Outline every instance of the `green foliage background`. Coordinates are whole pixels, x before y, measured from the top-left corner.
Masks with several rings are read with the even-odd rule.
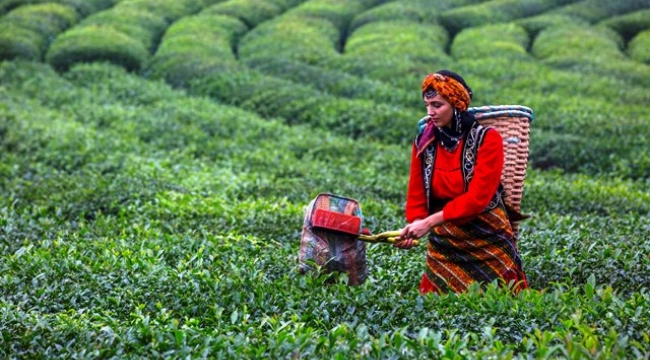
[[[221,0],[0,0],[0,347],[2,358],[335,358],[523,358],[648,358],[650,354],[650,129],[650,2],[646,0],[615,2],[603,0]],[[363,207],[365,225],[375,232],[402,227],[411,138],[424,111],[417,91],[423,75],[445,67],[462,73],[475,92],[473,106],[519,104],[534,109],[529,167],[522,207],[534,217],[521,224],[520,251],[532,289],[515,295],[494,286],[460,295],[418,295],[417,288],[424,264],[424,248],[402,251],[384,244],[368,245],[369,280],[360,287],[347,287],[344,274],[327,286],[322,274],[299,275],[296,267],[304,207],[321,191],[356,197]]]

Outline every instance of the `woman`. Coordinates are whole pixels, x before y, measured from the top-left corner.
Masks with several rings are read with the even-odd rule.
[[[515,243],[513,232],[503,200],[500,179],[504,162],[504,153],[502,137],[497,130],[482,126],[467,111],[472,95],[471,90],[460,75],[445,69],[426,77],[422,84],[422,95],[427,111],[426,123],[413,143],[406,207],[406,218],[408,225],[402,229],[396,247],[407,249],[414,246],[413,240],[418,239],[429,233],[426,267],[419,289],[422,294],[430,292],[444,293],[465,291],[471,283],[478,282],[485,284],[498,279],[501,284],[512,286],[516,291],[528,286]]]

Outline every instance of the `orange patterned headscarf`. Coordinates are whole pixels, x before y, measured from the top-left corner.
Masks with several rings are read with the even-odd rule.
[[[432,89],[448,101],[452,106],[460,111],[466,111],[470,103],[470,94],[463,84],[452,77],[443,75],[438,73],[433,73],[426,76],[422,83],[422,91],[423,95],[428,89]]]

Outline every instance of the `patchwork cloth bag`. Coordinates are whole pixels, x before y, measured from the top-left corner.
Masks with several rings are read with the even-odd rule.
[[[320,193],[315,199],[311,201],[305,212],[299,255],[299,271],[303,273],[315,270],[316,266],[320,268],[327,273],[334,272],[342,272],[348,274],[348,285],[360,285],[366,280],[368,274],[366,260],[366,244],[362,241],[356,240],[362,232],[362,213],[359,203],[352,198],[326,193]]]

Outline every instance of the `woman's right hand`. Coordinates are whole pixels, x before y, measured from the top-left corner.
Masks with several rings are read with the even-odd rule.
[[[416,223],[422,220],[418,220],[413,223],[409,224],[400,231],[400,235],[396,238],[396,242],[392,245],[402,249],[409,249],[415,246],[414,241],[420,237],[417,230],[415,231],[417,227]]]
[[[415,245],[414,241],[423,237],[430,232],[433,226],[442,223],[443,216],[442,211],[440,211],[426,218],[416,220],[409,224],[400,231],[400,235],[396,239],[394,246],[403,249],[409,249],[417,245]]]

